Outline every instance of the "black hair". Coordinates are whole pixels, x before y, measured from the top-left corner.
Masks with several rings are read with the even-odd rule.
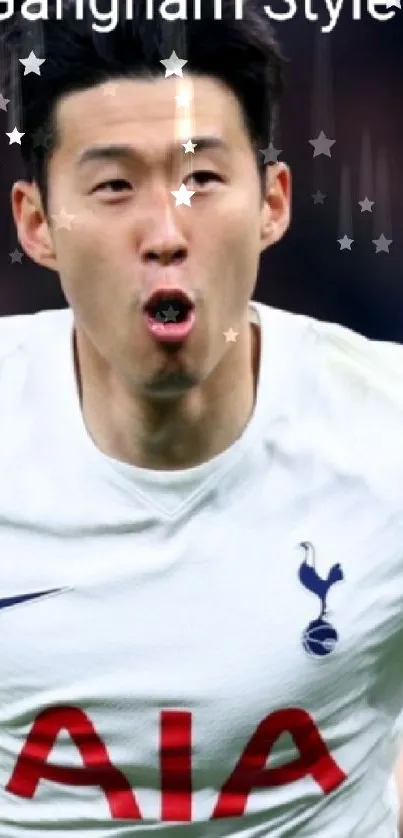
[[[186,20],[166,21],[158,11],[151,20],[146,18],[146,0],[133,0],[133,17],[126,18],[126,0],[118,0],[118,19],[114,30],[100,32],[93,29],[94,19],[86,1],[82,20],[78,19],[75,0],[64,0],[62,18],[56,18],[56,0],[48,0],[46,20],[27,21],[20,12],[15,13],[11,23],[5,26],[3,36],[6,51],[10,51],[6,64],[14,69],[14,73],[9,70],[5,81],[10,99],[14,96],[19,106],[17,129],[25,133],[20,142],[26,180],[37,182],[46,214],[48,206],[48,163],[60,140],[55,119],[57,105],[63,95],[92,87],[102,82],[122,78],[164,78],[165,68],[160,62],[175,50],[178,56],[188,60],[184,72],[214,77],[226,84],[236,96],[241,106],[247,131],[255,154],[263,191],[265,179],[264,155],[260,151],[274,141],[279,102],[284,86],[284,57],[263,7],[263,0],[244,0],[242,18],[236,19],[234,0],[221,0],[221,19],[217,19],[215,0],[202,0],[200,20],[189,14]],[[19,58],[28,56],[31,48],[37,57],[46,59],[40,68],[40,76],[32,72],[24,76]],[[111,0],[97,0],[97,12],[111,11]],[[38,128],[43,141],[38,141]]]

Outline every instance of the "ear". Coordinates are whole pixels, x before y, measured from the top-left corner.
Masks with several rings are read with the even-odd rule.
[[[263,199],[261,219],[261,252],[271,245],[274,244],[282,238],[289,227],[291,216],[291,173],[290,168],[283,162],[266,166],[266,187]]]
[[[18,239],[25,253],[38,264],[57,271],[57,261],[51,233],[43,207],[39,190],[35,182],[18,181],[13,184],[11,192],[11,205],[13,217],[17,230]]]

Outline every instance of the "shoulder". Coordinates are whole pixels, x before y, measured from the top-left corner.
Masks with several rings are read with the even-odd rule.
[[[278,343],[280,350],[274,359],[267,357],[267,363],[279,364],[279,354],[284,351],[287,357],[282,399],[287,408],[285,438],[292,449],[311,453],[315,461],[346,480],[358,480],[386,500],[388,504],[403,503],[403,345],[391,342],[372,340],[344,326],[303,315],[263,307],[263,314],[269,328],[272,321],[276,333],[281,336]]]
[[[18,347],[23,342],[33,318],[35,318],[36,314],[16,314],[18,315],[4,316],[0,316],[0,365],[4,362],[7,357],[14,354]]]
[[[380,403],[388,402],[394,405],[397,410],[403,409],[403,345],[392,342],[373,340],[351,329],[334,322],[324,321],[308,316],[270,307],[260,303],[258,309],[261,315],[266,319],[267,331],[274,329],[281,338],[279,348],[286,351],[298,372],[299,383],[307,385],[310,392],[314,389],[325,399],[327,390],[333,399],[346,398],[351,399],[351,405],[361,403],[371,397]]]
[[[51,351],[52,337],[58,334],[65,310],[44,310],[31,314],[21,314],[6,316],[0,316],[0,399],[4,402],[4,397],[11,397],[11,393],[16,393],[21,387],[29,375],[29,371],[39,357],[38,347],[45,343],[47,352]]]
[[[376,451],[390,463],[390,457],[401,438],[403,418],[403,345],[391,342],[372,340],[349,329],[336,324],[313,321],[310,326],[313,338],[312,358],[317,374],[318,406],[322,404],[330,421],[340,425],[345,436],[361,446],[368,446],[372,456],[377,460]],[[399,464],[403,469],[403,461]]]
[[[279,309],[270,309],[270,317],[277,321],[278,331],[282,331],[286,338],[286,342],[294,352],[294,359],[301,383],[307,381],[325,401],[327,395],[335,402],[339,398],[343,401],[348,401],[351,409],[372,403],[373,407],[384,405],[399,413],[403,408],[403,345],[392,342],[374,340],[337,323],[319,320],[306,315],[296,314]],[[268,310],[267,306],[259,307]]]
[[[403,390],[403,346],[397,343],[373,340],[338,324],[309,319],[309,324],[318,358],[323,366],[323,371],[327,371],[335,380],[348,386],[357,384],[358,390],[360,385],[368,392],[372,392],[382,398],[395,398],[400,405],[400,395]]]
[[[5,398],[10,398],[11,392],[15,392],[21,385],[23,376],[24,356],[24,349],[27,343],[30,328],[36,315],[28,314],[5,316],[0,317],[0,400],[3,404],[3,411]]]
[[[61,321],[69,317],[70,311],[64,308],[62,309],[45,309],[34,313],[0,316],[0,359],[4,359],[8,355],[15,350],[16,346],[28,345],[30,337],[46,332],[51,336],[52,331],[57,331]]]
[[[372,340],[341,325],[311,319],[306,325],[310,336],[310,350],[307,354],[306,374],[311,383],[312,405],[307,406],[306,417],[311,427],[310,436],[320,452],[324,452],[327,459],[334,464],[337,472],[347,477],[358,477],[379,497],[400,507],[403,497],[403,447],[401,443],[403,431],[403,347],[396,343]]]

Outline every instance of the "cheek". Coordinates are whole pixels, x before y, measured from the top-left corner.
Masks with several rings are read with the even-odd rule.
[[[111,275],[111,266],[114,261],[114,248],[113,235],[108,234],[108,230],[103,226],[98,225],[86,214],[78,213],[74,217],[69,230],[62,230],[57,233],[57,255],[61,271],[65,272],[66,278],[69,282],[90,285],[98,284],[103,275]]]
[[[217,224],[212,232],[212,246],[215,247],[220,260],[229,270],[243,281],[248,281],[248,275],[256,270],[260,255],[260,214],[246,205],[239,208],[233,207],[221,221],[221,225]]]
[[[58,269],[63,290],[68,301],[78,312],[85,312],[87,318],[96,319],[98,312],[111,305],[111,292],[110,285],[115,273],[111,268],[112,259],[106,236],[97,241],[83,226],[79,229],[73,229],[73,225],[71,231],[63,230],[58,232],[56,246]]]
[[[212,213],[213,223],[213,228],[218,232],[224,246],[234,248],[238,255],[245,250],[245,256],[259,249],[261,214],[261,207],[258,193],[255,188],[254,182],[249,186],[243,179],[237,186],[231,189],[219,210],[217,218]]]
[[[89,270],[91,261],[88,245],[83,239],[81,234],[72,230],[70,231],[63,231],[58,234],[56,245],[56,250],[58,263],[58,267],[62,281],[70,287],[80,289],[84,284],[84,277],[87,285],[93,280],[93,265],[91,271]]]

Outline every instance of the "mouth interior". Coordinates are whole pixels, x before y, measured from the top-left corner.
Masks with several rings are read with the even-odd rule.
[[[147,313],[154,319],[163,323],[178,323],[183,322],[187,319],[192,308],[191,304],[186,302],[181,298],[173,296],[161,297],[155,302],[146,307]]]

